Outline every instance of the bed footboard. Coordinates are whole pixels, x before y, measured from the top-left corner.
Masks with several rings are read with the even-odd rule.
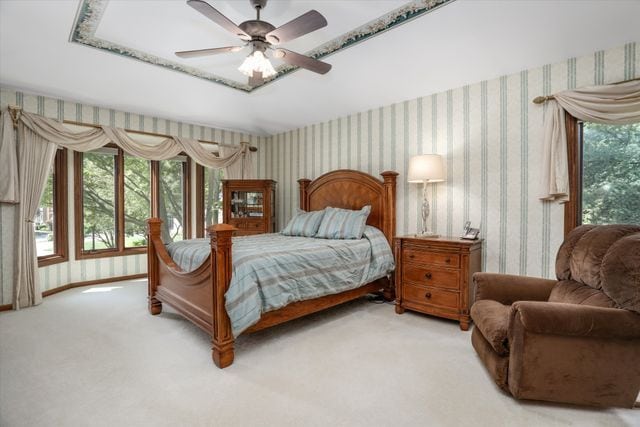
[[[162,303],[167,303],[178,312],[206,331],[212,338],[212,357],[215,364],[221,368],[231,365],[234,358],[234,340],[231,330],[230,321],[225,308],[225,295],[230,283],[232,272],[232,235],[236,228],[226,224],[219,224],[208,227],[207,231],[210,238],[211,256],[197,269],[186,274],[170,257],[161,238],[161,228],[162,220],[158,218],[151,218],[147,220],[148,226],[148,310],[153,316],[162,312]]]

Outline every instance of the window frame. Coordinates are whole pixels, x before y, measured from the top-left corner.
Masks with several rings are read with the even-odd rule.
[[[186,156],[186,161],[182,162],[183,184],[182,189],[184,197],[183,216],[183,240],[192,239],[191,208],[192,199],[191,190],[191,158],[183,152],[177,156]],[[152,181],[151,187],[152,191],[152,217],[159,218],[160,182],[160,161],[152,161],[151,177]]]
[[[206,237],[205,218],[205,167],[199,164],[196,164],[195,177],[195,192],[196,196],[195,205],[195,217],[196,225],[195,223],[196,238],[201,238]]]
[[[116,248],[99,249],[94,251],[88,251],[84,250],[83,171],[83,152],[74,152],[74,192],[75,196],[74,207],[75,219],[74,223],[75,237],[75,260],[147,254],[147,246],[137,247],[125,247],[125,184],[124,167],[125,151],[113,144],[107,144],[106,147],[115,148],[119,151],[115,157],[115,183],[116,189],[115,193],[116,199],[114,204],[116,212]],[[191,183],[191,160],[188,156],[182,167],[183,178],[184,206],[184,231],[185,239],[191,237]],[[150,161],[150,183],[151,217],[157,217],[159,212],[159,184],[160,172],[159,161]]]
[[[69,261],[68,243],[68,234],[67,230],[68,224],[68,217],[67,176],[68,172],[67,161],[67,149],[57,149],[53,166],[54,177],[53,182],[54,239],[54,254],[37,256],[38,267],[43,267]]]
[[[565,111],[565,126],[567,138],[567,151],[568,163],[569,185],[569,201],[564,204],[564,233],[565,237],[575,228],[582,225],[583,170],[584,142],[583,121],[578,119]]]
[[[567,140],[568,171],[569,183],[569,201],[564,204],[564,233],[565,237],[575,228],[582,224],[582,174],[583,164],[582,160],[583,156],[582,137],[582,122],[567,112],[565,112],[565,124]]]

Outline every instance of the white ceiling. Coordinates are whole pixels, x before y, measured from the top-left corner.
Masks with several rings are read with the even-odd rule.
[[[95,35],[99,38],[148,53],[175,62],[229,79],[245,83],[247,78],[238,71],[238,67],[251,51],[249,47],[238,52],[191,59],[182,59],[175,56],[174,51],[230,46],[242,46],[244,43],[181,1],[163,2],[149,1],[116,1],[108,3]],[[407,0],[372,1],[368,0],[329,1],[321,11],[331,25],[287,43],[282,46],[300,53],[304,53],[405,4]],[[260,17],[277,27],[318,6],[318,1],[282,1],[268,2]],[[227,2],[212,0],[211,4],[236,24],[255,18],[255,11],[246,0]],[[272,62],[275,68],[285,63],[272,57]]]
[[[334,68],[324,77],[301,69],[251,93],[247,93],[181,73],[70,42],[69,37],[80,0],[0,0],[0,84],[42,94],[138,113],[216,127],[266,135],[425,95],[612,47],[640,39],[640,1],[534,1],[459,0],[359,44],[324,58]],[[227,32],[201,16],[182,1],[112,1],[107,6],[95,36],[174,60],[171,51],[232,45],[236,42]],[[404,1],[271,0],[261,17],[277,26],[313,8],[327,17],[328,27],[290,43],[286,47],[303,53],[321,43],[402,5]],[[244,55],[237,53],[188,63],[226,77],[239,79],[235,70]],[[254,17],[248,1],[229,1],[211,0],[211,4],[237,23]]]

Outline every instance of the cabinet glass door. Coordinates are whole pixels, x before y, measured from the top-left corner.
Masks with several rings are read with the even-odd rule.
[[[231,191],[231,218],[262,218],[264,213],[263,200],[263,196],[262,192],[242,191]]]

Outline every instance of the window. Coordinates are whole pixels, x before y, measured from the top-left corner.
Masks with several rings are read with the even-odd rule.
[[[165,222],[166,233],[162,233],[167,242],[183,239],[189,237],[189,160],[185,157],[157,162],[152,162],[125,154],[122,149],[115,147],[104,147],[91,152],[75,154],[75,177],[76,198],[75,202],[76,224],[76,259],[126,255],[146,252],[146,220],[152,215],[161,217]]]
[[[580,121],[566,114],[570,184],[570,201],[565,204],[565,234],[580,224],[589,224],[640,223],[640,183],[640,123],[624,125],[606,125]]]
[[[223,169],[215,169],[198,166],[197,171],[198,177],[196,185],[196,191],[199,197],[197,211],[197,237],[204,237],[207,227],[213,224],[218,224],[223,222],[222,211],[222,189]]]
[[[640,224],[640,165],[640,123],[624,125],[607,125],[585,122],[582,126],[582,212],[581,223],[586,224],[606,224],[629,223]]]
[[[188,221],[190,214],[188,199],[189,187],[188,181],[189,163],[187,156],[180,156],[174,159],[159,161],[159,216],[163,221],[162,238],[165,243],[181,240],[189,238]]]
[[[125,248],[138,247],[146,247],[147,243],[146,234],[146,219],[151,216],[151,183],[150,162],[146,160],[126,155],[124,158],[124,216]]]
[[[34,222],[36,246],[39,267],[66,261],[68,260],[67,253],[68,249],[67,232],[67,199],[66,195],[67,179],[67,158],[65,149],[59,149],[56,153],[55,160],[47,180],[44,192],[41,198]]]
[[[116,210],[117,178],[117,163],[118,149],[104,148],[97,151],[82,154],[82,199],[82,210],[81,247],[83,252],[93,252],[117,249],[117,214]]]

